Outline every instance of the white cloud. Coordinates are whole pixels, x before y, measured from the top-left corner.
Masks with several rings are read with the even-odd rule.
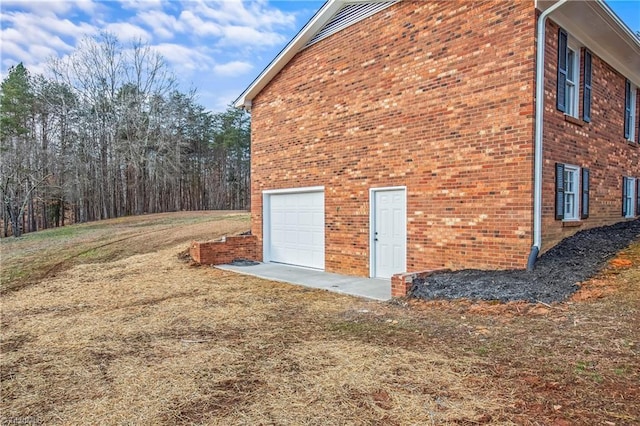
[[[226,110],[229,106],[237,97],[241,90],[239,87],[231,90],[215,90],[212,82],[212,86],[203,86],[203,90],[198,90],[197,95],[197,101],[205,105],[213,111],[216,112],[221,112]]]
[[[73,47],[65,42],[58,36],[58,32],[47,28],[46,23],[50,21],[43,19],[34,19],[33,15],[26,13],[16,13],[14,14],[7,14],[6,20],[12,24],[12,27],[2,30],[1,34],[2,40],[10,40],[22,46],[28,47],[34,44],[43,44],[56,49],[67,50],[71,50]]]
[[[138,12],[136,16],[136,20],[148,26],[155,35],[162,39],[172,39],[176,33],[183,32],[184,30],[184,25],[174,16],[158,10],[153,10],[151,11],[146,11]]]
[[[272,46],[284,43],[287,39],[282,35],[275,32],[263,32],[254,28],[245,26],[228,26],[223,29],[224,36],[220,42],[222,45],[231,46]]]
[[[212,60],[209,56],[202,53],[199,50],[182,45],[171,43],[158,44],[152,47],[165,58],[174,68],[178,75],[184,69],[191,71],[199,70],[202,71],[212,69],[213,65]]]
[[[222,0],[208,2],[200,1],[190,1],[183,3],[185,9],[180,14],[178,20],[182,25],[173,28],[179,31],[189,31],[193,35],[203,38],[214,37],[213,44],[218,43],[223,46],[246,46],[268,47],[283,44],[287,38],[280,32],[276,31],[276,28],[292,28],[295,24],[295,14],[286,14],[262,1]]]
[[[137,10],[162,9],[163,4],[162,0],[120,0],[122,7],[126,9]]]
[[[0,37],[2,45],[4,71],[8,66],[23,62],[30,72],[35,74],[45,71],[48,60],[52,57],[56,57],[73,51],[77,40],[85,35],[97,32],[96,28],[86,23],[75,23],[67,19],[61,19],[49,14],[42,14],[38,15],[30,12],[18,11],[6,11],[2,14],[3,28],[0,32]],[[62,7],[55,10],[64,10]]]
[[[253,69],[253,65],[247,62],[241,61],[233,61],[223,64],[218,64],[213,67],[213,72],[218,75],[223,76],[239,76],[237,75],[245,74]]]
[[[24,49],[16,43],[10,40],[6,40],[2,35],[2,56],[6,58],[7,57],[13,57],[17,59],[11,63],[14,64],[18,62],[30,63],[34,61],[30,53],[25,49]]]
[[[149,33],[140,27],[129,23],[122,22],[108,24],[104,28],[105,30],[112,33],[116,35],[119,40],[123,42],[132,41],[136,41],[140,40],[144,42],[149,42],[151,39]]]
[[[24,10],[34,13],[40,16],[63,14],[68,12],[73,8],[73,4],[68,1],[36,1],[14,0],[2,0],[2,11],[4,14],[6,9],[12,8]]]
[[[40,45],[34,45],[29,47],[29,52],[33,58],[42,58],[46,59],[57,55],[57,51],[51,47]]]
[[[42,0],[38,1],[20,0],[2,0],[2,8],[3,14],[8,8],[28,11],[39,16],[58,16],[70,13],[72,10],[77,9],[89,14],[93,14],[100,7],[99,3],[89,0]]]
[[[284,26],[289,27],[295,25],[295,16],[292,14],[286,14],[274,7],[269,7],[268,3],[264,1],[222,0],[223,1],[203,2],[198,2],[194,3],[198,15],[203,16],[221,24],[245,26],[249,26],[255,28],[261,28],[270,29],[276,26]]]
[[[45,27],[53,32],[69,36],[76,38],[80,38],[86,35],[97,33],[97,28],[87,23],[81,22],[83,23],[76,24],[67,19],[58,19],[48,18],[40,21],[41,25]]]
[[[272,8],[266,9],[267,3],[260,1],[250,2],[250,10],[247,12],[257,21],[258,25],[268,27],[266,28],[271,28],[275,26],[284,26],[292,29],[296,23],[295,14],[287,14],[276,8]]]
[[[219,37],[222,33],[220,26],[214,22],[205,22],[198,16],[191,11],[187,10],[181,13],[179,19],[182,25],[181,29],[187,28],[195,34],[199,36],[212,36]]]
[[[103,8],[100,2],[95,2],[91,0],[75,0],[71,2],[73,6],[81,10],[89,15],[95,14],[98,10]]]
[[[25,64],[32,75],[43,73],[46,69],[46,61],[50,56],[57,55],[57,51],[48,47],[40,45],[33,45],[26,48],[17,44],[12,41],[6,40],[2,37],[2,67],[0,70],[0,76],[4,78],[8,69],[12,66],[14,66],[21,62]]]

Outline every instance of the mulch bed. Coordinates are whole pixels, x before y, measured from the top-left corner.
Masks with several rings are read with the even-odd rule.
[[[613,225],[585,230],[567,238],[539,258],[533,271],[519,270],[498,271],[466,270],[438,273],[421,280],[415,280],[410,292],[410,297],[429,300],[442,299],[498,300],[502,302],[519,301],[551,303],[564,301],[579,289],[580,283],[593,277],[616,253],[630,245],[634,241],[640,238],[640,219]]]

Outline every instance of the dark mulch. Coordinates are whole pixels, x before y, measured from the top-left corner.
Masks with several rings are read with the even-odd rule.
[[[458,299],[541,302],[548,303],[564,301],[578,289],[580,283],[592,277],[618,252],[640,238],[640,219],[582,231],[564,240],[539,258],[533,271],[529,272],[525,270],[497,271],[467,270],[434,274],[423,280],[416,280],[410,291],[410,297],[430,300],[435,299]]]

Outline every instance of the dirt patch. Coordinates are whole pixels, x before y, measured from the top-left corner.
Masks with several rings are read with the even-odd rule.
[[[580,284],[592,277],[605,266],[614,255],[640,237],[640,219],[582,231],[564,240],[539,258],[533,271],[520,270],[500,271],[465,270],[443,273],[438,273],[421,280],[416,280],[410,291],[410,297],[425,299],[457,299],[511,301],[544,302],[548,304],[566,300],[580,288]],[[630,261],[618,260],[618,267],[626,265]]]

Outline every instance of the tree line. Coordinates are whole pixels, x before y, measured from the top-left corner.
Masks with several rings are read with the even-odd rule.
[[[247,209],[249,204],[250,117],[246,112],[229,107],[225,112],[211,113],[197,103],[195,91],[179,91],[176,79],[163,58],[148,45],[138,42],[124,46],[114,35],[106,33],[82,41],[69,56],[50,60],[47,75],[32,75],[21,63],[11,67],[1,86],[0,99],[0,192],[2,199],[1,219],[5,236],[65,225],[70,222],[83,222],[129,215],[185,210],[228,209]]]

